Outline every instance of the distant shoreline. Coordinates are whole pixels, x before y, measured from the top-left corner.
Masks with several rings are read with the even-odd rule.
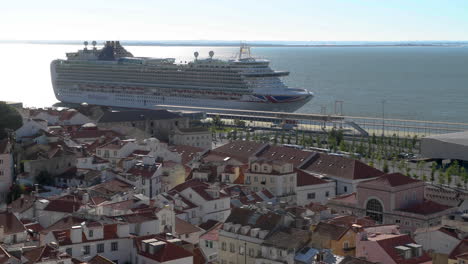
[[[351,42],[341,41],[327,43],[325,42],[309,43],[299,42],[276,42],[272,41],[271,43],[265,42],[253,42],[243,42],[251,47],[286,47],[290,48],[301,47],[453,47],[468,46],[468,41],[464,41],[430,42],[431,41],[423,42],[356,42]],[[177,41],[121,41],[122,45],[133,46],[154,46],[169,47],[173,46],[194,47],[239,47],[241,42],[225,41]],[[28,41],[0,40],[0,44],[22,44],[55,45],[82,45],[83,41]],[[104,41],[98,41],[98,43],[102,43]]]

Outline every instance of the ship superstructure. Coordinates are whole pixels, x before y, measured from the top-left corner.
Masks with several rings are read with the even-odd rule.
[[[251,57],[250,48],[244,45],[240,48],[238,58],[231,60],[220,60],[214,58],[214,52],[210,51],[208,58],[200,59],[198,52],[194,52],[194,61],[179,64],[172,58],[135,57],[129,52],[117,41],[107,41],[101,49],[96,48],[96,42],[92,43],[93,47],[88,49],[86,41],[84,49],[77,52],[67,53],[67,60],[54,60],[51,64],[51,70],[52,82],[55,94],[58,100],[69,103],[83,103],[121,107],[156,109],[160,105],[191,106],[217,108],[247,109],[273,111],[294,111],[301,107],[313,97],[312,93],[304,89],[297,89],[289,88],[282,82],[280,78],[290,73],[285,71],[275,71],[270,68],[268,60],[258,59]]]

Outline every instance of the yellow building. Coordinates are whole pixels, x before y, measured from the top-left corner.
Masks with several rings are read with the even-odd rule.
[[[310,245],[315,248],[328,248],[332,250],[333,254],[341,256],[355,256],[356,238],[357,234],[353,228],[349,227],[340,226],[328,223],[320,222],[313,230]]]

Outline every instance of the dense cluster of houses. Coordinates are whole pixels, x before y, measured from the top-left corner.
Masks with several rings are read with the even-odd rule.
[[[360,161],[340,156],[296,149],[291,147],[250,141],[232,141],[213,149],[211,142],[211,132],[198,127],[190,127],[190,118],[163,110],[151,112],[114,112],[101,114],[99,118],[70,109],[22,109],[24,123],[12,138],[0,142],[0,197],[2,204],[0,215],[0,263],[117,263],[154,264],[165,263],[276,264],[284,263],[319,264],[401,263],[406,264],[433,263],[468,264],[468,210],[463,190],[433,185],[396,173],[387,174]],[[14,186],[27,186],[13,194]]]

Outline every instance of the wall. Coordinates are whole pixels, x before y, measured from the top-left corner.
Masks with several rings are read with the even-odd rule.
[[[296,199],[297,205],[302,206],[309,204],[312,202],[316,203],[325,204],[327,203],[328,199],[335,197],[335,182],[329,182],[331,183],[319,184],[315,185],[301,186],[297,187],[296,192]],[[308,196],[309,193],[315,193],[315,199],[309,199]],[[328,196],[326,195],[328,191]]]

